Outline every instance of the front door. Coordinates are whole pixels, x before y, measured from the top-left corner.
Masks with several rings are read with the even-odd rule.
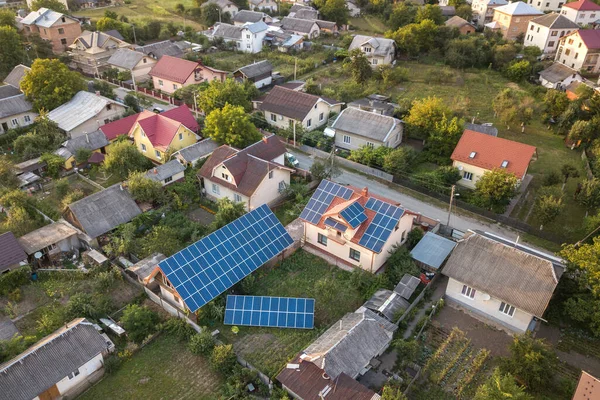
[[[5,132],[7,132],[9,128],[8,129],[8,124],[6,123],[2,123],[1,126],[2,126],[2,130]]]

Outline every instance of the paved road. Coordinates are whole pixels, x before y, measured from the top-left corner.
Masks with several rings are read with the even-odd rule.
[[[429,203],[411,196],[407,192],[403,192],[401,187],[394,185],[389,186],[378,181],[367,177],[363,175],[342,170],[342,174],[333,180],[339,183],[351,185],[359,188],[368,187],[370,191],[377,194],[400,202],[402,206],[412,211],[417,212],[446,224],[448,216],[448,208],[439,206],[433,203]],[[513,230],[490,221],[489,223],[485,221],[453,213],[450,220],[450,226],[461,231],[465,231],[468,229],[490,232],[514,240],[516,239],[518,234]],[[291,148],[290,152],[294,154],[299,162],[299,168],[308,170],[314,161],[314,157],[307,155]]]
[[[123,102],[125,97],[128,93],[129,95],[130,90],[120,87],[113,87],[114,91],[118,99],[122,100]],[[176,106],[169,104],[157,103],[159,102],[154,102],[151,107],[148,108],[151,112],[155,106],[166,111],[175,108]],[[150,99],[152,98],[148,96],[147,96],[146,97]]]

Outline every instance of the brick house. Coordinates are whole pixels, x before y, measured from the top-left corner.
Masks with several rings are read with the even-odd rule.
[[[38,33],[41,38],[51,43],[53,52],[60,53],[67,51],[68,47],[82,32],[79,20],[64,14],[56,12],[46,8],[41,8],[36,11],[31,12],[24,18],[20,22],[23,26],[26,35],[34,33]]]
[[[515,2],[495,8],[494,13],[493,21],[498,23],[500,26],[500,30],[504,38],[510,40],[516,40],[518,36],[525,33],[528,27],[529,21],[544,14],[544,13],[533,7],[523,2]]]

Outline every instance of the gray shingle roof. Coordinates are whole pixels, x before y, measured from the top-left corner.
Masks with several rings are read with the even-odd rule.
[[[161,253],[154,253],[149,256],[141,260],[135,264],[127,268],[127,270],[133,273],[142,281],[151,275],[151,274],[155,268],[160,262],[167,257]]]
[[[498,134],[498,129],[495,127],[487,125],[480,124],[466,123],[464,127],[464,129],[471,130],[477,132],[486,134],[492,136],[497,136]]]
[[[385,101],[381,101],[374,99],[366,97],[348,103],[348,107],[352,107],[361,109],[369,111],[375,110],[382,115],[391,116],[394,114],[395,109],[398,105]]]
[[[540,72],[540,77],[552,83],[556,83],[560,82],[573,75],[578,73],[577,71],[566,66],[558,62],[554,62],[552,65],[545,69]]]
[[[27,260],[27,255],[21,245],[15,237],[12,232],[7,232],[0,235],[0,271],[4,271],[6,268]]]
[[[284,30],[304,33],[305,34],[309,34],[314,25],[316,24],[314,20],[310,20],[294,18],[286,17],[281,21],[281,28]]]
[[[557,13],[554,12],[532,19],[531,22],[553,29],[579,29],[578,25],[567,18]]]
[[[358,109],[353,107],[349,107],[342,111],[331,127],[336,130],[340,130],[381,142],[384,142],[391,131],[401,124],[401,121],[395,118],[378,114],[371,112]]]
[[[142,59],[145,55],[144,53],[122,48],[124,49],[119,49],[108,59],[107,63],[111,65],[123,68],[129,69],[133,69]]]
[[[374,50],[371,54],[374,56],[385,56],[390,53],[394,54],[395,50],[395,41],[390,39],[360,35],[355,35],[350,45],[348,50],[350,51],[356,48],[361,48],[362,45],[367,43],[371,45]]]
[[[308,114],[316,103],[321,99],[332,105],[342,103],[307,93],[297,91],[280,86],[275,86],[264,99],[260,106],[261,110],[275,113],[297,120],[302,121]]]
[[[6,98],[0,100],[0,118],[4,118],[33,110],[32,109],[32,105],[26,100],[24,95],[15,96]]]
[[[162,56],[167,55],[179,58],[183,57],[184,53],[183,49],[169,40],[159,42],[143,46],[139,46],[134,49],[139,51],[151,56],[156,59],[160,59]]]
[[[4,83],[11,85],[15,87],[20,88],[20,83],[23,78],[28,71],[32,70],[28,67],[21,64],[15,66],[8,76],[4,79]]]
[[[118,105],[124,108],[120,103],[100,95],[84,91],[79,91],[70,101],[61,105],[48,113],[48,118],[57,123],[60,128],[68,132],[97,115],[109,104]]]
[[[267,60],[263,60],[240,68],[233,73],[240,71],[247,79],[251,79],[263,75],[263,74],[272,72],[273,68],[272,64]]]
[[[88,149],[93,151],[109,145],[109,142],[105,135],[102,131],[99,130],[89,133],[70,139],[63,143],[63,146],[72,154],[76,154],[77,150],[84,148],[84,149]]]
[[[258,22],[263,20],[265,14],[261,12],[257,12],[246,10],[241,10],[234,16],[233,21],[235,22],[242,23],[246,23],[248,22],[253,23]]]
[[[374,312],[380,313],[389,320],[393,321],[399,311],[407,309],[410,304],[398,294],[388,289],[379,289],[363,306]]]
[[[410,252],[411,256],[416,260],[434,269],[438,269],[448,257],[456,245],[456,243],[451,240],[442,237],[428,231],[415,247]]]
[[[20,90],[18,88],[11,85],[4,85],[0,86],[0,99],[4,99],[10,97],[16,96],[22,94]]]
[[[537,317],[542,317],[556,287],[558,280],[551,262],[478,234],[473,234],[467,238],[459,242],[442,271],[443,274],[514,306]]]
[[[311,20],[317,20],[319,15],[318,11],[314,9],[304,8],[304,9],[297,10],[293,16],[295,18]]]
[[[193,163],[201,159],[210,155],[219,145],[211,139],[205,139],[192,145],[184,148],[173,154],[178,155],[186,162]]]
[[[167,178],[175,175],[184,171],[185,171],[185,167],[177,160],[172,160],[164,164],[160,165],[153,168],[146,173],[146,176],[149,178],[160,182]]]
[[[97,237],[114,229],[120,225],[128,222],[141,213],[141,210],[125,188],[121,188],[119,183],[93,194],[69,205],[69,208],[85,232],[93,238]]]
[[[241,37],[242,27],[224,23],[215,24],[215,26],[213,33],[213,37],[220,37],[234,39],[240,39]]]
[[[31,400],[76,370],[95,357],[108,350],[108,345],[103,336],[86,319],[80,319],[71,322],[51,335],[45,338],[12,360],[0,366],[0,391],[5,399],[18,400]]]

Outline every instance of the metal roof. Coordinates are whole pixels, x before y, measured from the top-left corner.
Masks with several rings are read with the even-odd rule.
[[[30,102],[26,100],[25,96],[22,94],[14,96],[5,98],[0,100],[0,118],[5,118],[27,112],[32,110],[32,106]]]
[[[142,59],[145,55],[144,53],[128,49],[123,48],[117,50],[107,61],[108,64],[123,68],[129,69],[133,69]]]
[[[438,269],[448,257],[456,245],[454,241],[445,238],[430,232],[427,232],[419,242],[412,250],[411,255],[414,259],[432,268]]]
[[[363,306],[382,315],[389,320],[393,322],[395,318],[400,310],[406,310],[410,304],[397,293],[387,289],[379,289]]]
[[[389,134],[396,128],[402,124],[402,121],[395,118],[367,111],[352,107],[349,107],[342,111],[330,128],[339,130],[381,142],[385,142]]]
[[[375,50],[369,55],[374,56],[385,56],[390,53],[394,53],[396,48],[395,41],[391,39],[361,35],[355,35],[349,47],[348,52],[356,48],[361,48],[365,44],[369,44]]]
[[[164,180],[177,174],[185,171],[185,167],[178,160],[172,160],[164,164],[156,166],[147,172],[146,175],[148,178],[159,182]]]
[[[67,15],[45,8],[41,8],[36,11],[33,11],[21,20],[21,24],[26,25],[35,25],[46,28],[50,27],[60,19],[63,17],[69,19],[73,21],[77,21],[77,20]]]
[[[15,87],[20,88],[20,83],[24,76],[31,70],[29,67],[20,64],[15,66],[12,70],[4,80],[4,83],[11,85]]]
[[[240,68],[234,72],[241,72],[247,79],[251,79],[262,75],[267,73],[271,73],[273,69],[272,64],[267,60],[262,60],[245,66]]]
[[[109,104],[118,105],[124,108],[124,106],[113,100],[100,95],[84,91],[79,91],[71,100],[48,113],[48,118],[57,123],[60,128],[68,132],[87,121],[93,118],[98,114]]]
[[[63,143],[63,145],[70,153],[75,154],[80,149],[97,150],[109,145],[110,144],[104,133],[100,130],[98,130],[93,132],[84,134],[70,139]]]
[[[180,156],[185,162],[194,163],[197,161],[210,155],[219,145],[211,139],[205,139],[201,141],[193,144],[178,151],[174,153],[174,156]]]

